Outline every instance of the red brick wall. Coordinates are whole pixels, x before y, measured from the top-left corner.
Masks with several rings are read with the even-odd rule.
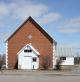
[[[50,60],[51,64],[50,62],[50,68],[52,65],[52,60],[53,48],[53,44],[52,46],[53,42],[52,44],[49,39],[48,40],[46,36],[45,38],[45,36],[39,29],[38,30],[34,24],[33,25],[31,21],[26,21],[28,22],[24,24],[23,27],[20,28],[8,41],[8,67],[11,68],[15,68],[15,67],[17,63],[17,54],[21,48],[22,48],[27,44],[32,43],[32,46],[36,48],[34,49],[37,49],[39,51],[40,55],[40,68],[42,65],[42,59],[43,55],[48,56],[49,55]],[[33,36],[32,37],[30,40],[28,37],[29,34]]]

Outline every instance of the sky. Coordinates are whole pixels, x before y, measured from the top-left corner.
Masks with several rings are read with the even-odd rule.
[[[67,46],[76,48],[80,48],[80,0],[0,0],[0,54],[4,54],[6,51],[5,45],[5,41],[20,25],[29,17],[27,16],[32,16],[35,21],[42,27],[43,27],[43,28],[51,37],[57,41],[57,45],[63,46]]]

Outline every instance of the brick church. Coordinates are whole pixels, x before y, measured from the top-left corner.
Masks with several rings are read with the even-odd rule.
[[[6,41],[6,68],[9,69],[37,69],[44,68],[46,66],[50,67],[48,68],[53,68],[53,63],[54,49],[56,45],[56,41],[40,26],[32,17],[28,17],[28,19],[20,26],[19,27]]]

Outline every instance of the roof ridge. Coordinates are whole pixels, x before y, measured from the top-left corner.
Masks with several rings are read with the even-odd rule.
[[[47,37],[48,37],[48,39],[52,44],[53,42],[57,43],[45,30],[34,20],[30,15],[17,29],[12,33],[10,37],[9,36],[5,42],[9,40],[21,27],[26,23],[28,22],[26,21],[29,21],[35,25],[36,27],[37,29],[38,27],[38,30],[42,31],[43,34]]]

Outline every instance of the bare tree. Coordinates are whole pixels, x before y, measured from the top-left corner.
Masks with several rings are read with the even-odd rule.
[[[58,58],[60,59],[57,59],[55,67],[56,67],[56,70],[61,70],[61,67],[62,59]]]
[[[51,63],[50,56],[48,55],[44,55],[42,58],[42,67],[46,70],[50,68]]]
[[[6,55],[4,54],[2,56],[2,60],[4,66],[6,63]]]
[[[6,58],[5,54],[1,55],[0,56],[0,70],[3,68],[1,67],[6,68],[4,67],[6,62]]]
[[[3,65],[2,60],[2,55],[0,55],[0,71],[2,68],[2,63]]]

